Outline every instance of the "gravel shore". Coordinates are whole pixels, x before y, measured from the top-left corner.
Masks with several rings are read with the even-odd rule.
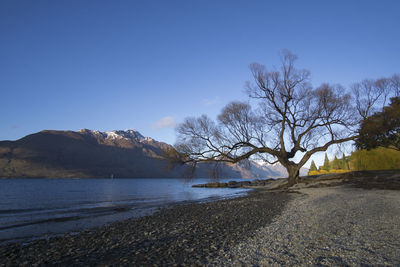
[[[307,188],[298,190],[301,194],[291,201],[280,216],[275,217],[273,223],[259,229],[254,236],[235,246],[228,252],[221,255],[212,265],[223,266],[400,266],[400,192],[392,190],[369,190],[340,186],[332,188]]]
[[[160,266],[400,266],[400,172],[362,172],[305,179],[302,183],[287,190],[273,190],[283,184],[280,179],[273,185],[265,186],[243,197],[212,202],[181,205],[163,209],[150,216],[126,220],[73,235],[37,240],[27,245],[9,244],[0,247],[0,266]]]
[[[267,193],[259,191],[255,191],[244,197],[213,202],[183,205],[179,205],[169,209],[163,209],[153,215],[135,219],[131,219],[72,235],[34,241],[28,245],[10,244],[0,247],[0,266],[58,266],[129,265],[137,266],[206,265],[219,255],[247,238],[251,237],[255,231],[271,222],[274,216],[279,215],[292,195],[287,193]]]

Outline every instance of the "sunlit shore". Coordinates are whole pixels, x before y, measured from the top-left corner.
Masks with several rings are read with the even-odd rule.
[[[68,265],[122,264],[145,265],[208,265],[229,266],[233,264],[244,265],[298,264],[353,265],[400,265],[400,226],[398,222],[400,215],[400,171],[382,171],[380,172],[360,172],[303,179],[299,184],[287,189],[279,189],[284,180],[279,180],[259,189],[244,197],[213,202],[183,205],[161,210],[150,216],[118,222],[74,235],[38,240],[26,245],[10,244],[0,247],[0,265],[35,265],[39,264]]]

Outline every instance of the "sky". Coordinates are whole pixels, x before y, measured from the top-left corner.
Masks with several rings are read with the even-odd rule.
[[[198,1],[194,0],[178,1],[127,1],[75,0],[61,1],[1,0],[0,8],[0,140],[15,140],[44,129],[67,130],[91,129],[103,131],[134,129],[149,137],[172,144],[176,137],[174,127],[186,117],[206,114],[214,119],[226,103],[235,100],[247,100],[243,84],[252,78],[248,67],[252,62],[258,62],[270,68],[279,66],[279,52],[285,48],[298,55],[297,67],[311,70],[312,85],[317,86],[324,82],[348,86],[366,78],[386,77],[400,72],[400,15],[400,1],[253,1]],[[322,166],[323,154],[313,158]]]

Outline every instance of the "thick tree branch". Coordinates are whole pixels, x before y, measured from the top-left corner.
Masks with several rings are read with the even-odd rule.
[[[282,63],[280,70],[267,71],[265,67],[256,63],[249,65],[255,84],[248,82],[246,86],[249,97],[259,102],[255,110],[248,103],[240,102],[232,102],[223,109],[216,123],[205,116],[198,118],[189,118],[177,127],[178,137],[177,148],[182,154],[187,155],[187,160],[198,161],[211,161],[235,163],[254,156],[267,154],[287,168],[289,175],[289,183],[293,183],[298,175],[298,171],[314,153],[327,150],[330,146],[354,140],[358,135],[355,128],[363,118],[394,93],[399,94],[399,78],[395,75],[390,79],[368,80],[353,86],[353,98],[343,87],[324,84],[314,89],[309,82],[310,73],[306,70],[296,69],[294,64],[297,57],[287,51],[283,51],[281,59]],[[296,156],[298,151],[305,153],[298,163],[292,161]]]

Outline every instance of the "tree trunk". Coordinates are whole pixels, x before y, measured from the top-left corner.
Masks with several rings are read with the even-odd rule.
[[[288,182],[287,184],[289,187],[295,185],[293,184],[297,184],[299,181],[299,167],[297,166],[285,166],[288,172]]]

